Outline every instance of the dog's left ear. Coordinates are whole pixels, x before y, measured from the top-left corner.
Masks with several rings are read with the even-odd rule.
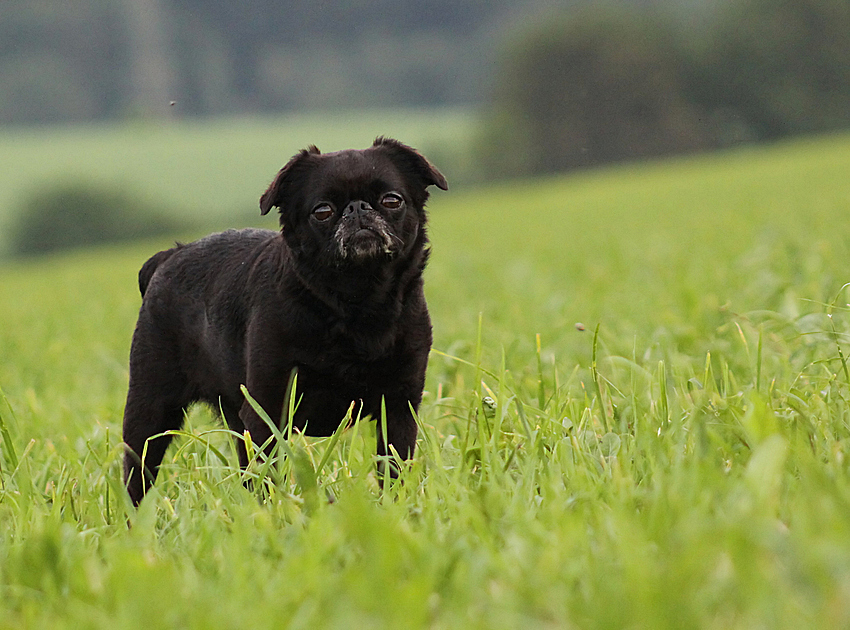
[[[411,147],[393,139],[380,136],[373,142],[373,147],[383,149],[390,153],[397,164],[404,164],[411,172],[422,180],[425,186],[434,185],[443,190],[448,190],[447,181],[440,171],[435,167],[420,153]]]
[[[315,145],[311,145],[306,149],[302,150],[290,159],[288,163],[280,170],[263,195],[261,196],[259,204],[262,215],[266,215],[270,211],[272,207],[277,207],[283,210],[288,186],[291,182],[297,171],[311,159],[311,156],[320,155],[320,151]]]

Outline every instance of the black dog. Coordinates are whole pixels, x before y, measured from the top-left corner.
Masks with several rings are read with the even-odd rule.
[[[221,410],[229,427],[241,435],[247,428],[254,443],[262,446],[273,433],[239,391],[242,383],[275,423],[280,424],[289,377],[296,368],[298,406],[292,425],[312,436],[328,436],[335,431],[353,402],[363,414],[379,419],[385,406],[387,435],[383,437],[379,422],[377,453],[387,455],[389,443],[403,459],[413,455],[417,429],[412,413],[420,403],[432,334],[421,277],[428,257],[425,208],[429,184],[447,190],[445,177],[415,150],[393,139],[378,138],[371,148],[322,154],[314,145],[294,156],[280,171],[260,200],[262,214],[279,207],[281,232],[252,229],[220,233],[158,253],[143,265],[138,277],[143,300],[132,343],[129,390],[124,414],[125,480],[132,501],[137,505],[155,478],[170,438],[152,436],[181,427],[186,407],[202,400]],[[244,443],[237,440],[240,465],[249,464]]]

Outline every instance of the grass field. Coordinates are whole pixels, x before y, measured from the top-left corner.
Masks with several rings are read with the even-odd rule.
[[[399,483],[383,486],[374,476],[374,426],[361,422],[336,441],[292,438],[286,458],[256,496],[243,487],[228,436],[204,408],[193,410],[159,481],[136,514],[129,506],[120,484],[120,428],[130,336],[139,302],[134,274],[147,256],[168,241],[88,251],[0,267],[0,388],[0,627],[113,628],[377,627],[488,628],[837,628],[850,626],[850,302],[845,283],[850,281],[850,136],[838,137],[433,195],[431,206],[432,259],[425,281],[435,328],[417,455]]]

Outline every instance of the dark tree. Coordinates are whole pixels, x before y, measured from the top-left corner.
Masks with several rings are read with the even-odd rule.
[[[768,140],[803,133],[830,131],[850,126],[850,3],[846,0],[738,0],[728,3],[705,44],[698,50],[701,70],[693,86],[694,98],[712,110],[726,112],[748,128],[753,139]]]
[[[497,112],[492,135],[504,134],[510,143],[497,150],[506,156],[513,152],[524,160],[521,170],[546,172],[700,149],[712,145],[711,129],[706,125],[703,112],[686,97],[687,62],[665,22],[633,10],[611,11],[590,8],[530,30],[513,44],[506,56],[499,77],[495,102]]]

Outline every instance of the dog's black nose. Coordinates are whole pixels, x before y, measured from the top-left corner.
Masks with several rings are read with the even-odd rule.
[[[347,217],[354,213],[365,212],[363,211],[372,210],[371,204],[361,200],[356,200],[351,202],[343,209],[343,218]]]

